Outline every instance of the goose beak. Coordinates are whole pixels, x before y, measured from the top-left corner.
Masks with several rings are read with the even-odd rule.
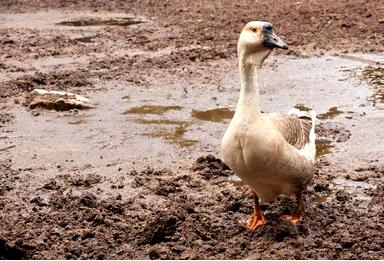
[[[265,47],[273,49],[273,48],[288,49],[288,45],[281,40],[272,30],[264,30],[263,33],[264,38],[264,42],[263,43]]]

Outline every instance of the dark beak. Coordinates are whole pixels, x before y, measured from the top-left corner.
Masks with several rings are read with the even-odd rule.
[[[263,43],[265,47],[273,49],[274,48],[288,49],[288,45],[285,43],[271,30],[264,29],[263,31],[264,39]]]

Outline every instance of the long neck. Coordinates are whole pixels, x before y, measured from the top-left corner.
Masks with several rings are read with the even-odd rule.
[[[247,109],[251,108],[255,113],[260,113],[259,92],[257,81],[256,67],[251,61],[247,61],[246,56],[243,52],[239,52],[239,67],[241,79],[241,84],[240,95],[237,106],[237,110]]]

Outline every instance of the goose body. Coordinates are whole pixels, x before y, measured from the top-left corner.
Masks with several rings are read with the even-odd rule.
[[[238,177],[252,189],[255,197],[255,213],[248,222],[248,227],[253,229],[265,223],[264,217],[258,206],[258,199],[265,201],[272,201],[281,194],[288,195],[295,194],[298,198],[298,209],[294,215],[286,218],[294,222],[300,221],[303,209],[302,194],[313,175],[316,151],[314,126],[316,116],[314,112],[307,113],[292,109],[289,114],[277,113],[261,113],[259,101],[259,90],[257,84],[256,70],[260,67],[274,47],[286,49],[286,45],[273,33],[271,23],[254,21],[247,24],[242,31],[238,44],[239,67],[241,79],[241,87],[239,99],[234,116],[224,136],[221,144],[223,161],[233,170]]]
[[[288,116],[281,114],[263,114],[256,116],[250,112],[239,111],[239,113],[236,112],[224,136],[222,143],[222,149],[223,161],[247,184],[255,191],[260,199],[265,202],[272,201],[281,194],[288,195],[292,195],[299,191],[302,191],[311,179],[314,171],[314,160],[313,151],[314,143],[302,146],[302,149],[298,149],[289,143],[279,129],[289,132],[289,125],[296,121],[302,121],[304,126],[308,126],[308,120]],[[291,126],[293,132],[306,132],[297,128],[302,126]],[[281,121],[282,126],[280,128],[277,121]]]

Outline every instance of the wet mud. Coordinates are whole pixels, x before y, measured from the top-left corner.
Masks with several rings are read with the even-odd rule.
[[[55,0],[22,2],[6,1],[0,4],[0,196],[0,259],[326,259],[384,259],[384,218],[383,214],[384,150],[382,82],[383,46],[381,11],[378,1],[330,1],[320,4],[315,1],[288,3],[284,1],[258,3],[256,8],[254,2],[228,3],[165,1],[161,2],[91,1],[72,2]],[[233,173],[220,159],[220,141],[233,115],[239,92],[239,79],[235,55],[237,38],[241,25],[254,17],[272,21],[278,33],[290,45],[289,53],[275,52],[258,73],[261,95],[261,107],[264,112],[287,111],[292,107],[317,111],[317,159],[315,175],[305,194],[305,213],[303,221],[296,226],[282,221],[278,217],[292,212],[296,206],[293,198],[282,196],[273,202],[261,204],[269,223],[255,231],[246,230],[245,222],[252,212],[252,198],[247,187],[232,178]],[[23,105],[24,98],[35,88],[65,91],[83,95],[98,103],[97,107],[87,110],[56,111],[44,108],[29,108]]]

